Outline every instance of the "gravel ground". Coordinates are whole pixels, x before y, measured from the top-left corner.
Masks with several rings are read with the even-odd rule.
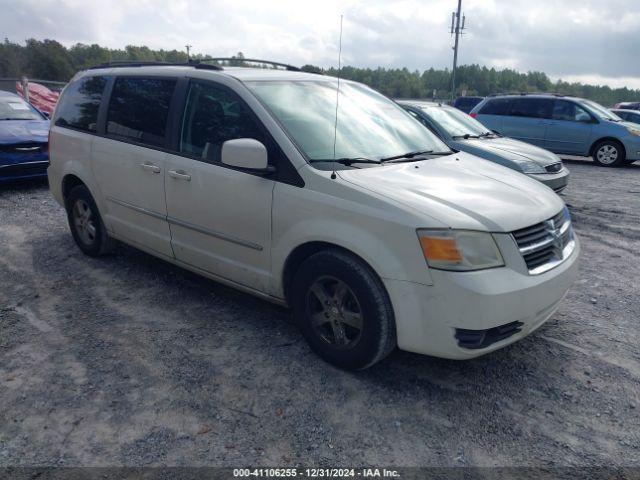
[[[72,241],[64,213],[41,183],[2,188],[0,196],[0,466],[144,466],[149,465],[206,466],[340,466],[355,465],[436,466],[640,466],[640,352],[638,279],[640,275],[640,165],[613,170],[573,161],[571,183],[565,195],[583,246],[580,277],[557,313],[544,327],[519,343],[479,359],[457,363],[398,351],[368,371],[348,374],[320,361],[306,346],[286,310],[211,282],[124,245],[111,256],[95,260],[81,254]]]

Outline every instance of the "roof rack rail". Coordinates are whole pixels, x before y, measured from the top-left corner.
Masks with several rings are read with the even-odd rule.
[[[301,69],[297,67],[288,64],[277,62],[259,59],[243,58],[221,57],[214,58],[207,58],[203,61],[212,62],[234,62],[243,63],[241,62],[259,63],[281,67],[282,67],[290,71],[301,71]]]
[[[108,62],[89,67],[88,70],[96,69],[109,68],[143,67],[148,66],[189,66],[197,69],[218,70],[222,70],[221,66],[203,63],[199,61],[191,61],[184,63],[157,62],[153,61],[116,61],[114,62]]]
[[[551,92],[504,92],[502,93],[493,93],[488,95],[488,97],[511,96],[525,96],[532,95],[547,96],[564,97],[566,94]]]

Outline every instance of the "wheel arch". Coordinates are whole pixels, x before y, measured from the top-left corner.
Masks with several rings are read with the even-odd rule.
[[[390,292],[387,292],[381,277],[372,265],[361,256],[349,249],[335,243],[324,241],[309,241],[295,247],[289,254],[285,260],[282,275],[282,287],[285,299],[290,306],[291,304],[290,299],[292,282],[299,268],[306,259],[319,252],[329,250],[338,250],[352,256],[360,261],[369,268],[372,273],[377,277],[385,291],[388,297]]]
[[[82,185],[89,188],[85,182],[81,178],[76,175],[72,173],[68,173],[63,177],[62,182],[62,191],[61,189],[63,199],[65,203],[71,190],[77,186]]]

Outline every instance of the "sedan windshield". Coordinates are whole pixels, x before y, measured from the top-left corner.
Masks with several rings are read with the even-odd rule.
[[[593,101],[589,100],[583,100],[584,104],[591,109],[592,113],[595,113],[598,117],[602,119],[618,122],[623,120],[620,117],[610,110],[599,104]]]
[[[310,161],[338,159],[362,159],[377,160],[419,152],[448,152],[449,148],[395,103],[365,86],[348,82],[341,83],[336,122],[337,81],[312,81],[247,82],[248,86],[268,107]]]
[[[9,97],[0,97],[0,120],[43,120],[42,116],[31,106],[20,98],[11,96]]]
[[[457,109],[445,107],[421,107],[425,113],[434,123],[438,125],[452,137],[462,137],[466,136],[475,137],[482,135],[486,135],[491,133],[484,125],[467,114]]]

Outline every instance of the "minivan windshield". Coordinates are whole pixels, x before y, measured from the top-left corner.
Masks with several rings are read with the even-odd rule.
[[[602,119],[609,120],[616,122],[624,121],[620,117],[610,110],[599,104],[593,101],[589,100],[582,100],[582,103],[589,107],[592,112],[597,116]]]
[[[478,121],[458,109],[446,107],[437,107],[421,107],[425,113],[434,123],[438,125],[452,137],[462,137],[466,136],[473,137],[486,136],[492,133],[487,128]]]
[[[263,81],[247,82],[248,86],[271,111],[311,162],[334,159],[334,127],[336,127],[335,142],[335,159],[354,159],[378,161],[385,158],[413,153],[413,157],[420,158],[414,153],[432,151],[436,153],[449,152],[448,147],[399,106],[382,95],[363,85],[347,82],[341,83],[336,124],[337,81]]]

